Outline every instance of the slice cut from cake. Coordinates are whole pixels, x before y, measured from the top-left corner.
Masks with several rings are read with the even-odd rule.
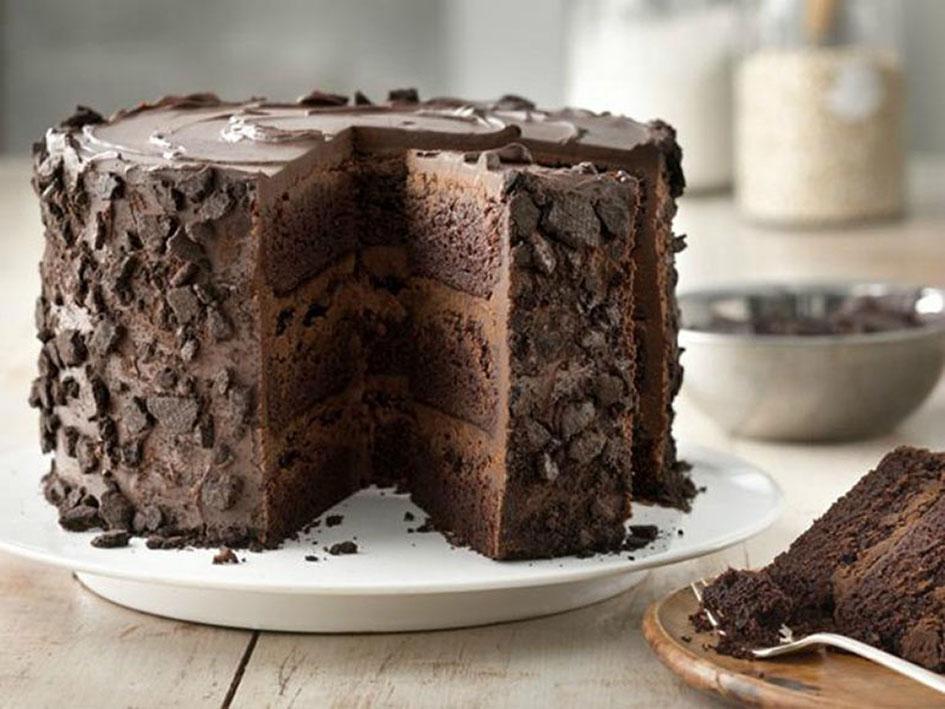
[[[540,557],[616,547],[621,540],[632,494],[685,506],[693,489],[676,464],[671,432],[672,400],[679,383],[671,219],[682,184],[672,129],[593,113],[543,113],[516,98],[488,105],[441,100],[424,104],[398,93],[388,105],[350,108],[320,94],[297,105],[223,103],[208,94],[167,99],[104,119],[82,110],[37,146],[35,175],[47,236],[36,322],[43,346],[31,400],[40,409],[43,448],[56,454],[45,488],[68,526],[124,528],[182,543],[275,545],[346,496],[372,483],[404,485],[444,532],[494,558]]]
[[[781,626],[788,626],[796,638],[816,631],[830,631],[853,637],[936,671],[945,672],[945,559],[940,548],[945,526],[945,454],[902,446],[884,457],[878,466],[842,497],[783,553],[761,572],[728,570],[704,591],[703,600],[726,632],[719,651],[745,655],[750,648],[776,644]]]

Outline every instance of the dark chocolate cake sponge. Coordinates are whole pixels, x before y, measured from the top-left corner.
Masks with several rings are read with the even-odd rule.
[[[703,606],[710,609],[722,635],[717,649],[721,652],[741,657],[750,657],[748,649],[756,647],[767,647],[777,645],[781,638],[781,629],[789,623],[793,615],[794,603],[764,572],[729,570],[721,575],[703,591]],[[715,628],[707,617],[696,617],[694,621],[702,631]]]
[[[904,658],[939,672],[945,672],[945,556],[942,552],[943,534],[945,530],[945,497],[941,497],[925,513],[916,512],[905,521],[908,531],[884,545],[884,549],[871,550],[849,568],[838,581],[835,613],[836,625],[846,634],[873,645],[889,649]]]

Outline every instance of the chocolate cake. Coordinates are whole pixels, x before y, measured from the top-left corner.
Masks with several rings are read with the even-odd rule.
[[[574,110],[546,112],[515,96],[484,104],[448,99],[420,102],[413,91],[397,91],[381,106],[316,92],[294,104],[226,103],[209,94],[170,97],[104,118],[83,108],[35,146],[35,188],[41,199],[47,241],[36,318],[42,350],[30,401],[41,410],[41,446],[55,456],[44,487],[68,529],[126,529],[152,537],[153,545],[275,545],[345,497],[370,484],[401,484],[431,516],[437,528],[493,558],[543,557],[619,547],[633,495],[685,507],[694,490],[674,457],[672,401],[682,377],[677,359],[673,216],[683,185],[679,149],[669,126]]]
[[[837,632],[863,641],[938,672],[945,672],[945,560],[941,543],[945,522],[945,455],[903,446],[885,456],[878,466],[837,502],[769,566],[758,572],[729,570],[705,590],[702,600],[718,620],[725,635],[718,649],[726,653],[747,656],[749,648],[776,645],[783,625],[797,637],[818,631]]]

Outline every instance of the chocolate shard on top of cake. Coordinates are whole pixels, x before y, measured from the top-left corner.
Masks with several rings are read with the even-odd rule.
[[[743,654],[750,648],[773,643],[782,624],[791,629],[795,637],[819,631],[838,632],[891,652],[935,671],[945,672],[945,560],[940,543],[945,524],[945,454],[902,446],[885,456],[876,469],[860,480],[783,553],[762,571],[727,571],[703,592],[705,605],[720,622],[726,636],[718,648],[730,654]]]
[[[316,91],[294,103],[224,102],[211,93],[169,97],[104,118],[87,109],[48,133],[34,153],[34,184],[41,203],[46,240],[36,317],[41,353],[29,401],[39,409],[42,447],[55,455],[45,488],[67,528],[126,530],[149,537],[154,545],[275,545],[351,493],[373,482],[405,486],[438,528],[494,558],[550,556],[619,547],[632,495],[685,506],[693,491],[675,458],[672,402],[679,386],[672,216],[683,184],[678,146],[668,125],[576,110],[542,111],[520,96],[479,103],[448,99],[421,101],[413,90],[397,90],[384,105]]]

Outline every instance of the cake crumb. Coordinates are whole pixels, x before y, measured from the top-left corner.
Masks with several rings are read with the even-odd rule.
[[[357,544],[349,540],[350,541],[345,541],[334,544],[331,547],[327,548],[328,553],[334,556],[354,554],[358,553],[359,549]]]
[[[652,540],[639,537],[634,534],[631,534],[624,539],[623,543],[620,547],[622,551],[635,551],[649,545]]]
[[[407,533],[427,533],[437,531],[430,517],[426,517],[424,521],[417,527],[407,529]],[[409,513],[406,514],[410,514],[410,520],[415,519],[413,515]],[[405,521],[407,518],[405,514]]]
[[[415,517],[413,513],[409,511],[408,511],[404,513],[404,521],[409,522],[415,521]]]
[[[635,551],[644,548],[657,539],[659,532],[657,525],[631,525],[629,528],[629,533],[625,538],[620,549],[622,551]]]
[[[308,562],[319,562],[320,558],[314,555],[307,555],[303,558]]]
[[[629,528],[631,534],[652,541],[656,539],[659,533],[659,529],[656,525],[650,524],[645,525],[630,525]]]
[[[226,546],[222,546],[213,558],[212,563],[215,565],[224,565],[239,564],[240,560],[232,549]]]
[[[328,515],[325,519],[325,527],[333,527],[342,524],[344,518],[343,515]]]
[[[146,540],[146,545],[148,549],[159,550],[171,550],[184,549],[187,545],[188,540],[186,536],[182,535],[177,535],[165,536],[158,534],[150,535]]]

